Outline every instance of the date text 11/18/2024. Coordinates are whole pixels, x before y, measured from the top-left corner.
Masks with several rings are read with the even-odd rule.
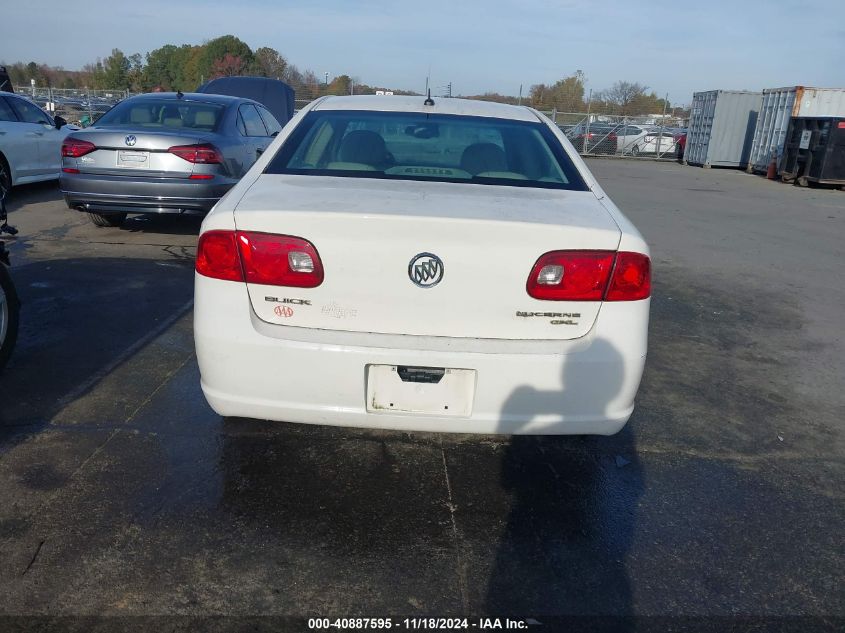
[[[464,630],[472,629],[481,630],[516,630],[527,629],[532,624],[540,624],[529,620],[502,618],[447,618],[421,617],[419,618],[309,618],[308,623],[308,630],[382,630],[397,629],[420,630],[445,630],[449,629]]]

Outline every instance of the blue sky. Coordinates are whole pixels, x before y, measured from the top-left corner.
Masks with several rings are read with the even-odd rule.
[[[712,89],[758,89],[799,84],[824,87],[845,87],[845,6],[841,0],[813,0],[803,3],[790,0],[710,0],[706,2],[547,0],[396,0],[392,2],[320,0],[293,2],[265,0],[179,0],[40,2],[36,5],[15,0],[4,3],[0,61],[34,60],[75,70],[118,47],[127,53],[146,52],[167,43],[196,43],[231,32],[254,48],[271,45],[302,70],[310,68],[320,75],[349,74],[369,84],[422,91],[429,68],[433,87],[452,82],[454,94],[474,94],[486,91],[516,94],[521,84],[550,83],[580,68],[586,73],[589,88],[600,91],[619,79],[643,83],[675,103],[689,103],[693,91]]]

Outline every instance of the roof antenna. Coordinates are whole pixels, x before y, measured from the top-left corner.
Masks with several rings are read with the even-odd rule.
[[[431,92],[429,87],[428,91],[428,95],[424,103],[425,106],[434,106],[435,104],[431,97]]]
[[[182,99],[184,96],[184,94],[180,91],[182,90],[177,89],[177,97],[178,99]]]

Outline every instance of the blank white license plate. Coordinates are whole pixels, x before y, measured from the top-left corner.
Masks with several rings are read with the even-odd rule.
[[[471,415],[476,381],[476,371],[467,369],[440,368],[382,365],[368,365],[366,385],[367,396],[367,411],[373,413],[411,413],[458,417],[467,417]]]
[[[117,165],[121,167],[138,168],[146,168],[149,158],[149,152],[121,151],[118,151]]]

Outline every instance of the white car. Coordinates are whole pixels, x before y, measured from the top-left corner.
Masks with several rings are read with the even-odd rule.
[[[621,429],[632,413],[646,354],[650,296],[650,259],[646,242],[600,187],[563,133],[547,118],[531,108],[449,98],[351,96],[321,98],[300,111],[242,180],[216,205],[203,222],[196,261],[194,331],[202,388],[211,407],[221,415],[306,423],[409,430],[516,434],[613,434]]]
[[[654,154],[658,156],[664,156],[669,155],[674,157],[677,151],[677,143],[672,132],[664,130],[651,130],[642,137],[639,142],[637,148],[637,154]]]
[[[12,93],[0,92],[0,189],[9,190],[11,186],[59,178],[61,167],[61,146],[64,139],[73,128],[65,124],[64,120],[58,117],[54,120],[30,100]]]
[[[618,149],[624,155],[631,155],[635,156],[642,152],[642,143],[644,138],[650,131],[642,126],[631,125],[629,124],[624,126],[619,125],[617,129]]]

